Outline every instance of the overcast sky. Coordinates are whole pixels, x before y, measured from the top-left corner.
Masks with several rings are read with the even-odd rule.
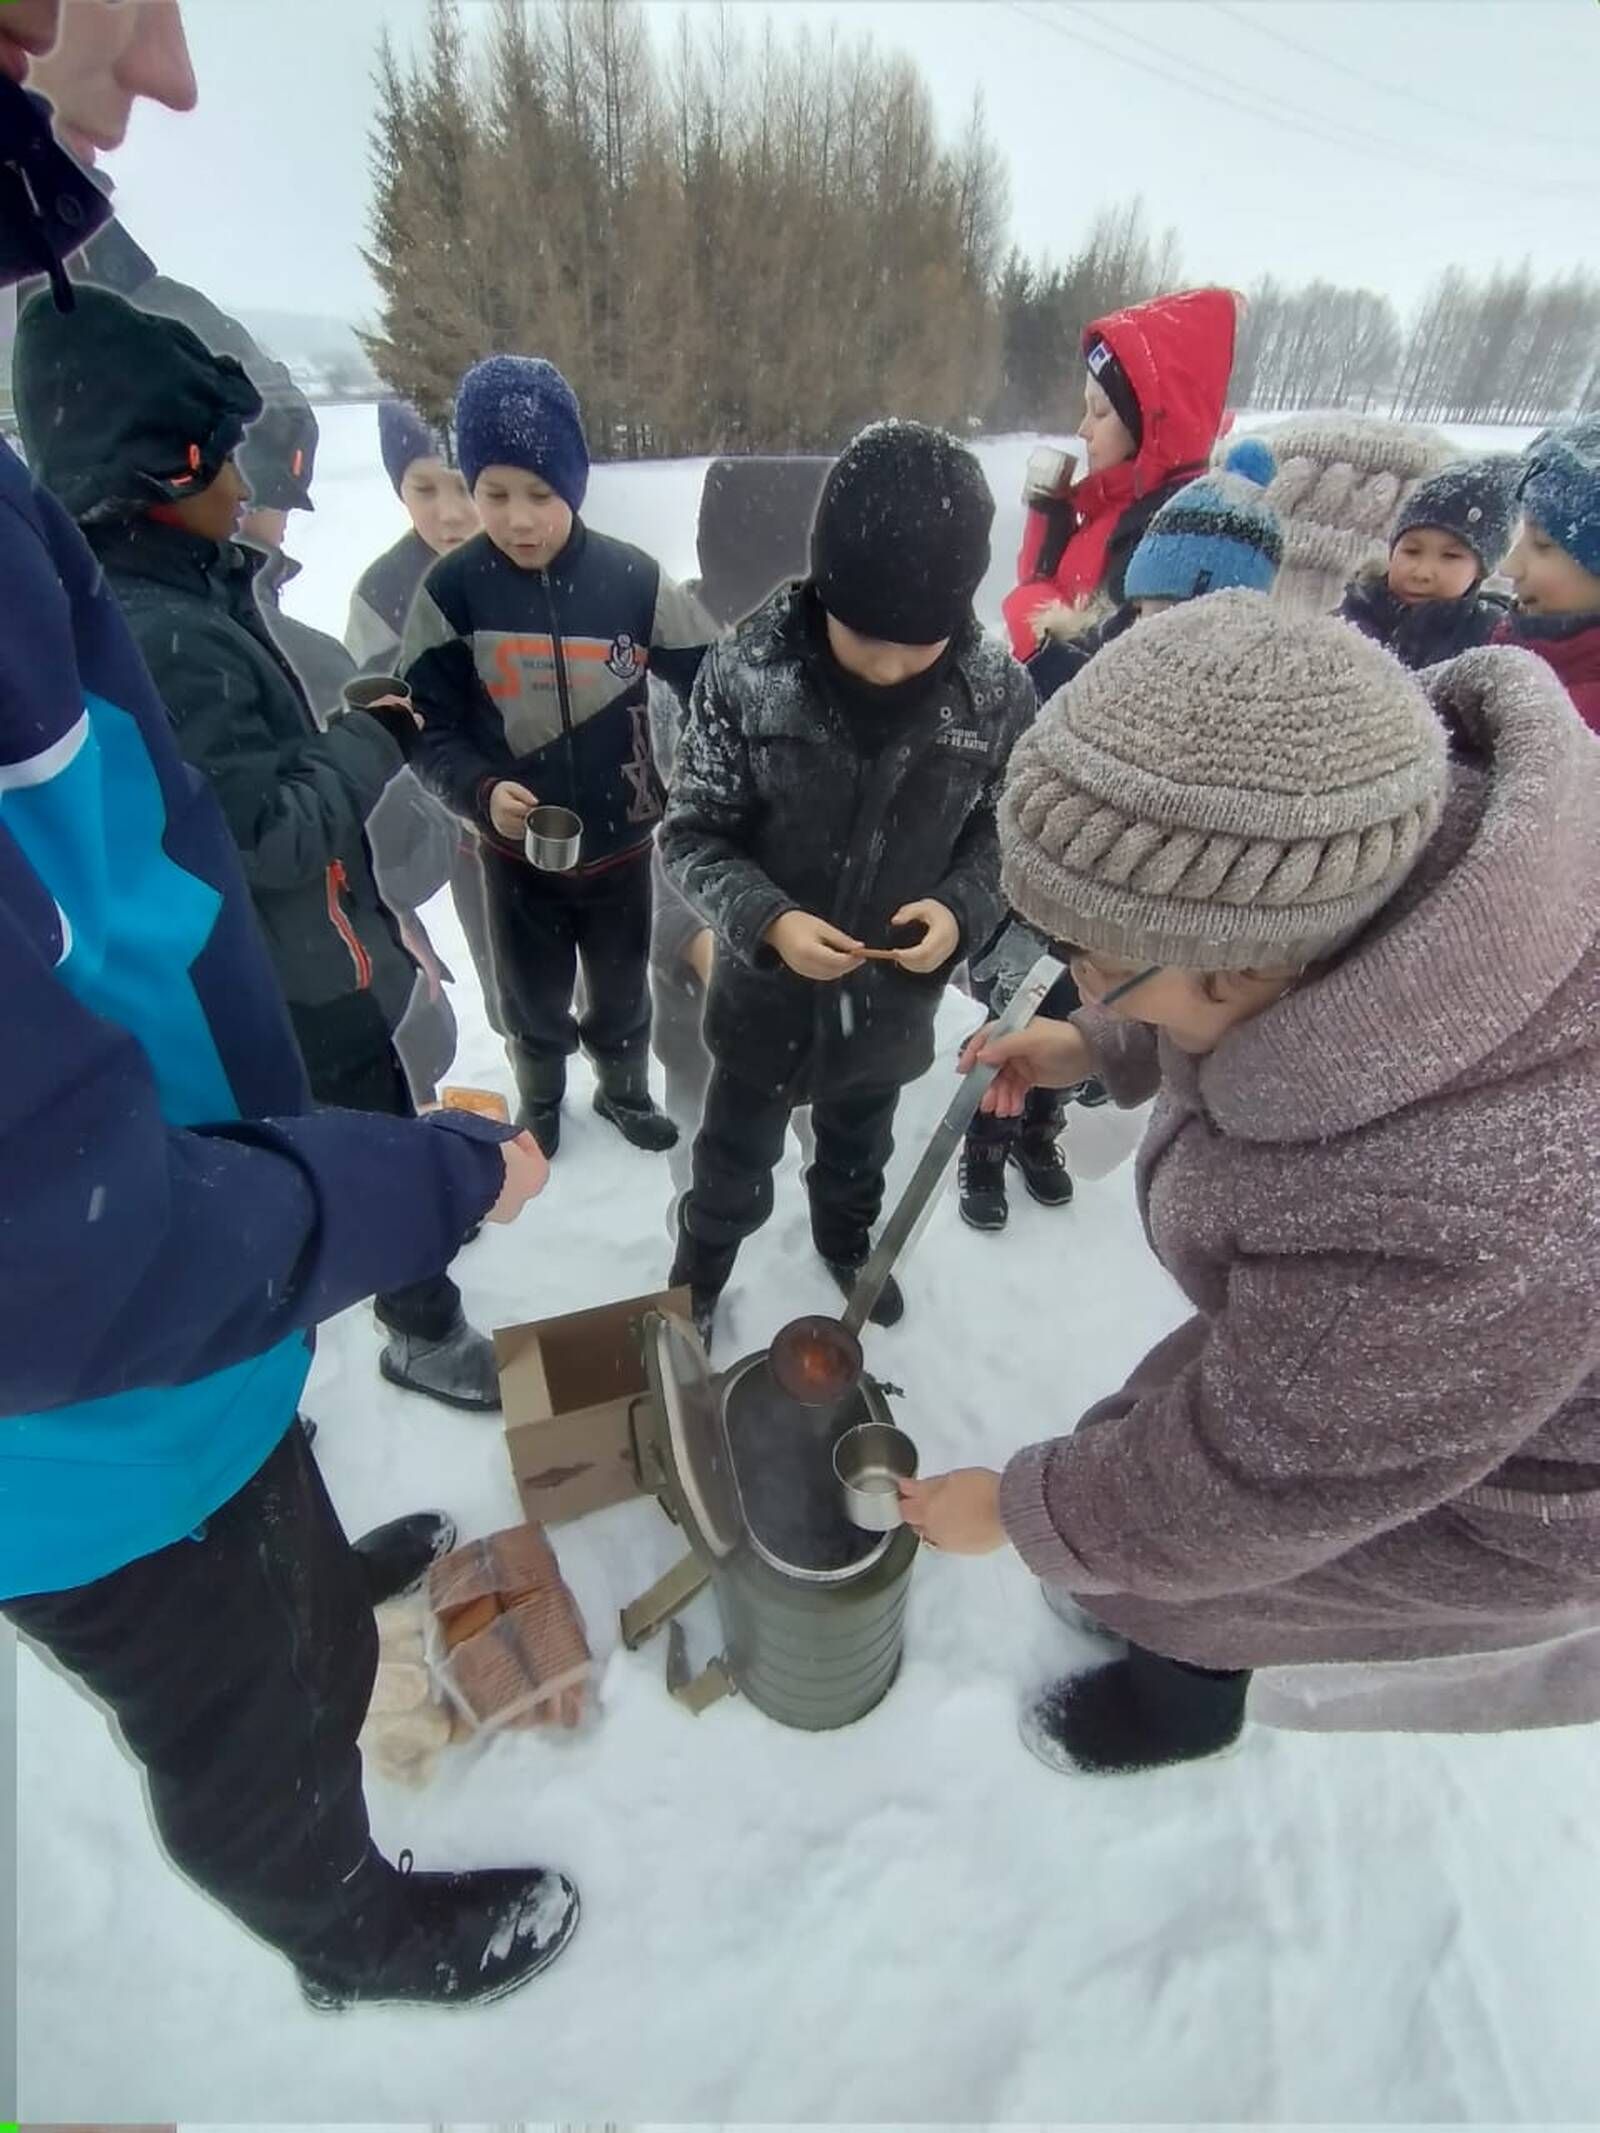
[[[1600,7],[1587,0],[972,0],[732,0],[741,22],[830,23],[915,55],[953,136],[978,85],[1011,173],[1011,234],[1029,253],[1069,254],[1098,207],[1142,192],[1153,224],[1179,228],[1185,279],[1247,285],[1263,272],[1377,286],[1408,308],[1443,262],[1483,267],[1528,255],[1541,270],[1600,264],[1596,207],[1600,199]],[[202,95],[188,117],[141,105],[125,146],[111,160],[128,226],[162,266],[228,304],[366,317],[374,292],[357,250],[366,230],[370,56],[383,22],[407,48],[424,20],[424,0],[183,0]],[[664,44],[678,10],[674,0],[652,0],[648,10]]]

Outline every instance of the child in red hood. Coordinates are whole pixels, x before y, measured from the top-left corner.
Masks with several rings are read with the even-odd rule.
[[[1182,485],[1204,471],[1221,428],[1234,353],[1238,306],[1230,291],[1209,287],[1154,299],[1093,322],[1083,337],[1087,371],[1084,420],[1076,434],[1084,440],[1086,472],[1074,483],[1058,460],[1043,485],[1030,478],[1018,585],[1003,603],[1012,649],[1025,660],[1036,648],[1035,615],[1047,606],[1085,604],[1102,590],[1120,604],[1125,565],[1154,512]]]
[[[1600,416],[1589,416],[1544,434],[1529,447],[1518,495],[1525,515],[1519,536],[1504,565],[1517,593],[1513,612],[1496,632],[1496,641],[1520,646],[1543,658],[1556,671],[1588,727],[1600,734]]]

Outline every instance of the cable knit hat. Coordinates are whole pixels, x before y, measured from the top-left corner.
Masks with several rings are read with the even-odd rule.
[[[1515,488],[1523,463],[1513,454],[1502,454],[1458,461],[1418,484],[1402,506],[1391,528],[1390,549],[1411,529],[1437,529],[1455,536],[1476,555],[1484,575],[1497,569],[1511,543]]]
[[[1279,515],[1284,534],[1284,558],[1274,593],[1280,605],[1302,612],[1327,613],[1337,606],[1350,579],[1364,572],[1385,570],[1390,525],[1413,485],[1461,456],[1459,448],[1438,432],[1379,419],[1341,415],[1291,420],[1264,433],[1279,468],[1268,490],[1268,500]]]
[[[1600,576],[1600,413],[1544,433],[1528,448],[1518,494],[1523,507],[1544,533],[1592,575]]]
[[[1264,493],[1276,470],[1272,452],[1258,437],[1241,439],[1229,450],[1222,470],[1201,477],[1183,487],[1157,511],[1133,553],[1124,576],[1125,599],[1167,598],[1180,601],[1231,587],[1270,592],[1283,556],[1282,528]]]
[[[1401,886],[1440,819],[1448,772],[1444,733],[1417,681],[1384,651],[1336,619],[1289,616],[1258,592],[1222,591],[1142,623],[1104,648],[1045,710],[1014,750],[999,814],[1004,890],[1018,914],[1049,935],[1130,962],[1212,971],[1304,966],[1349,941]]]
[[[519,467],[541,479],[576,512],[580,509],[586,492],[590,462],[577,399],[567,379],[548,360],[499,354],[474,365],[461,381],[456,408],[456,430],[462,471],[470,488],[487,465]]]
[[[891,420],[870,425],[848,443],[824,482],[811,535],[811,574],[824,608],[847,626],[872,639],[903,645],[929,645],[953,635],[967,619],[989,563],[994,501],[981,467],[972,451],[944,432],[918,422]]]

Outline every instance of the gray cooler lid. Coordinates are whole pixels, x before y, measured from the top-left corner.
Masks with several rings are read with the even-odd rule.
[[[664,1314],[646,1322],[646,1365],[666,1423],[668,1453],[678,1496],[695,1529],[691,1536],[712,1556],[724,1560],[740,1546],[745,1530],[719,1398],[703,1343],[691,1325],[674,1315]]]

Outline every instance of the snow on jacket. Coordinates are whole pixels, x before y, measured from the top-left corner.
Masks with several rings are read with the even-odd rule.
[[[407,620],[415,595],[436,559],[436,553],[413,527],[365,569],[352,594],[344,642],[356,665],[365,672],[391,673],[400,655]]]
[[[290,1423],[310,1362],[309,1328],[365,1296],[422,1278],[447,1260],[498,1192],[502,1166],[488,1134],[353,1115],[312,1116],[302,1068],[229,831],[208,788],[180,759],[161,703],[90,551],[61,509],[0,446],[0,984],[8,1039],[0,1119],[0,1598],[79,1585],[191,1533],[255,1472]]]
[[[1366,636],[1386,647],[1407,669],[1419,670],[1449,661],[1464,652],[1488,644],[1507,615],[1507,601],[1478,587],[1459,598],[1409,603],[1400,600],[1388,586],[1386,569],[1359,574],[1348,586],[1337,613]]]
[[[793,908],[820,915],[870,945],[888,945],[892,915],[906,902],[933,897],[953,911],[962,935],[953,962],[990,938],[1003,918],[994,809],[1011,749],[1038,709],[1031,685],[1009,653],[969,620],[925,696],[887,732],[869,734],[831,688],[816,644],[814,595],[804,585],[784,587],[707,654],[680,740],[660,846],[667,873],[717,936],[718,949],[703,1025],[712,1057],[753,1086],[793,1092],[797,1101],[850,1087],[897,1088],[921,1074],[933,1060],[933,1021],[949,968],[921,977],[875,962],[836,984],[816,984],[792,974],[762,940],[771,923]]]
[[[1397,899],[1344,956],[1198,1058],[1092,1009],[1080,1018],[1101,1075],[1121,1103],[1159,1096],[1138,1161],[1138,1195],[1150,1243],[1197,1313],[1067,1437],[1022,1451],[1005,1470],[1000,1501],[1008,1534],[1036,1572],[1079,1591],[1108,1625],[1158,1652],[1215,1667],[1417,1658],[1533,1646],[1600,1621],[1600,1166],[1600,921],[1591,887],[1600,834],[1600,755],[1546,674],[1526,657],[1486,648],[1429,674],[1424,686],[1475,737],[1476,759],[1457,763],[1443,824]]]
[[[323,1007],[354,992],[371,992],[389,1031],[396,1029],[410,1002],[418,970],[377,890],[365,835],[366,820],[402,763],[398,746],[378,719],[352,712],[320,732],[298,676],[274,643],[255,600],[254,579],[263,562],[260,552],[232,543],[222,546],[148,518],[93,524],[87,530],[167,709],[180,750],[210,781],[235,837],[283,991],[294,1009]]]
[[[1591,730],[1600,733],[1600,615],[1570,616],[1528,616],[1513,610],[1497,631],[1495,641],[1520,647],[1544,660],[1558,676],[1579,713]]]
[[[583,820],[583,872],[643,850],[661,814],[661,789],[650,747],[646,678],[652,672],[686,696],[714,627],[702,607],[640,550],[589,530],[575,518],[571,538],[547,571],[524,571],[482,533],[433,564],[411,608],[400,664],[424,723],[413,761],[424,783],[477,829],[487,848],[521,861],[521,846],[500,838],[488,816],[489,793],[503,779],[524,783],[545,803],[571,808]]]
[[[1028,509],[1018,567],[1019,582],[1002,606],[1017,657],[1029,657],[1037,640],[1035,615],[1054,601],[1079,606],[1102,590],[1117,604],[1122,600],[1125,566],[1155,511],[1182,485],[1204,471],[1223,422],[1237,326],[1236,300],[1224,289],[1201,289],[1158,298],[1095,321],[1084,331],[1083,348],[1102,338],[1113,351],[1138,399],[1142,421],[1141,446],[1133,459],[1084,477],[1058,502]]]

